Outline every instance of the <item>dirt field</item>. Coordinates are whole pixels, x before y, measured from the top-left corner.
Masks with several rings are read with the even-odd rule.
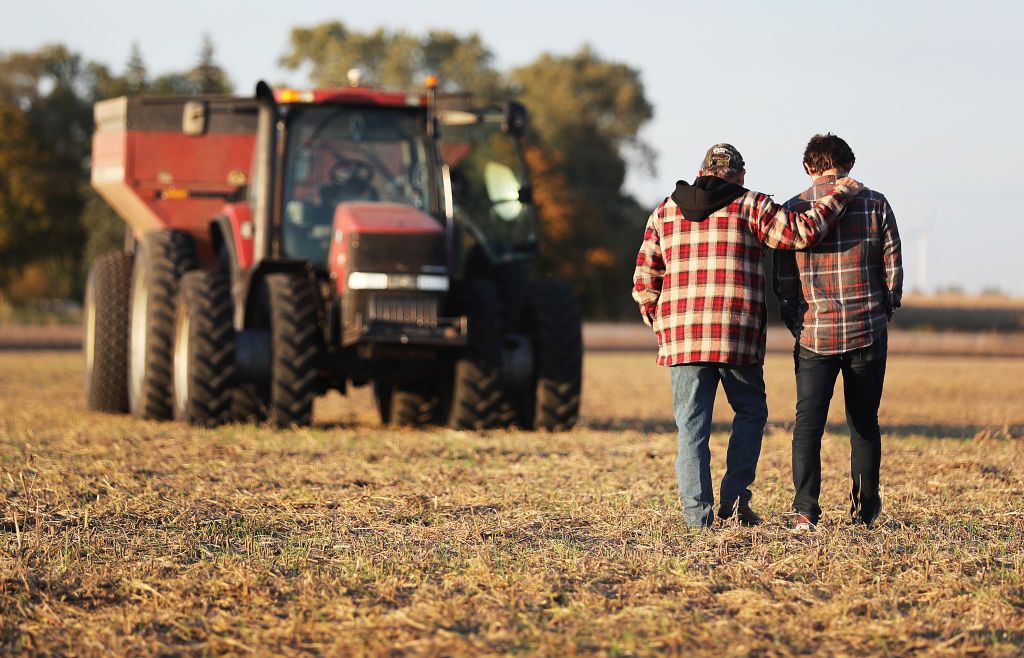
[[[583,426],[568,434],[395,432],[379,428],[365,392],[320,401],[316,429],[287,431],[237,426],[208,431],[84,411],[77,353],[0,352],[0,654],[156,655],[161,654],[480,655],[512,653],[638,655],[1023,655],[1024,641],[1024,359],[895,356],[891,361],[882,418],[886,435],[883,462],[884,516],[875,532],[847,526],[844,519],[848,451],[839,392],[824,450],[826,518],[815,536],[794,536],[785,529],[790,498],[788,433],[794,399],[791,358],[772,355],[767,365],[771,422],[755,488],[755,504],[768,522],[754,530],[729,525],[712,533],[684,529],[672,473],[674,445],[667,376],[648,353],[594,353],[587,357]],[[729,414],[721,406],[712,447],[719,477]]]

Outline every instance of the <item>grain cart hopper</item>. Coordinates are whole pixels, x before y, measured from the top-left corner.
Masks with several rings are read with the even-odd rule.
[[[445,423],[460,429],[511,425],[555,429],[570,428],[578,416],[581,358],[579,311],[571,291],[565,284],[532,281],[526,265],[536,249],[536,218],[519,146],[526,114],[519,104],[483,111],[470,109],[461,98],[388,92],[359,87],[305,92],[272,89],[261,83],[254,98],[120,98],[96,103],[92,184],[128,224],[126,249],[97,259],[88,277],[85,308],[85,387],[91,408],[159,419],[172,417],[203,425],[266,419],[281,426],[309,424],[315,395],[370,384],[383,421],[406,425]]]

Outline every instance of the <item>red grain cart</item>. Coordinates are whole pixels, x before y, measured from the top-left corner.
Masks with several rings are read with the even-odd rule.
[[[379,91],[362,87],[308,92],[272,90],[261,82],[254,98],[117,98],[97,103],[91,183],[127,223],[126,249],[98,259],[89,274],[85,305],[86,391],[91,408],[155,419],[176,418],[205,426],[238,420],[267,420],[281,426],[310,424],[313,398],[329,390],[372,384],[382,421],[405,425],[446,424],[458,428],[521,427],[555,429],[570,428],[578,418],[582,353],[578,304],[567,284],[532,279],[529,264],[536,251],[536,216],[519,144],[527,114],[518,103],[484,110],[468,109],[464,98]]]

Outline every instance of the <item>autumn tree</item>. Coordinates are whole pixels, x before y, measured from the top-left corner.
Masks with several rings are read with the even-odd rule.
[[[520,89],[520,97],[530,109],[531,134],[543,153],[530,158],[538,200],[545,223],[540,260],[545,268],[577,282],[584,306],[592,317],[613,318],[632,308],[628,294],[638,240],[648,212],[623,190],[629,158],[653,170],[653,151],[638,138],[639,129],[654,115],[638,71],[624,64],[605,60],[586,45],[573,55],[560,56],[544,53],[529,65],[512,70],[511,77]],[[571,263],[564,262],[571,253]]]

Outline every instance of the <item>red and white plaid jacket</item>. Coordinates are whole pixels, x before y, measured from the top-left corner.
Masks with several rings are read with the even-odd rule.
[[[801,345],[819,354],[838,354],[870,345],[886,328],[888,321],[901,303],[903,276],[900,238],[893,211],[884,195],[865,188],[847,207],[841,219],[815,247],[800,252],[774,254],[773,288],[779,299],[782,318]],[[837,177],[828,175],[815,178],[811,187],[785,204],[787,209],[799,212],[808,209],[814,201],[831,193]]]
[[[645,322],[655,330],[659,344],[658,363],[667,366],[690,363],[718,363],[734,365],[761,364],[764,360],[766,332],[765,283],[763,269],[764,247],[793,250],[806,248],[822,238],[848,202],[861,188],[855,183],[850,187],[836,186],[833,194],[817,200],[807,214],[790,213],[766,195],[748,190],[725,207],[711,214],[705,221],[687,221],[671,198],[667,198],[649,217],[635,268],[633,294]]]

